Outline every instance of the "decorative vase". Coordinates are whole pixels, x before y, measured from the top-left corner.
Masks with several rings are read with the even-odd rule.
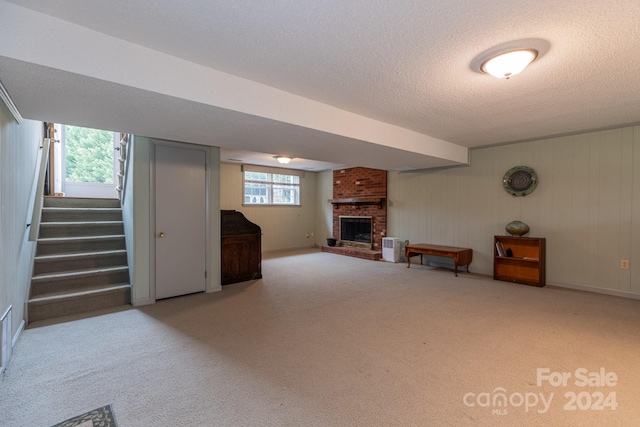
[[[331,247],[332,247],[336,246],[337,240],[336,238],[327,238],[327,245]]]
[[[514,236],[522,236],[528,233],[530,230],[529,226],[523,222],[515,220],[509,223],[505,226],[505,230],[510,234]]]

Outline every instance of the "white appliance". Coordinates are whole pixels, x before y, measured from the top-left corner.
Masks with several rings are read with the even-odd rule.
[[[400,242],[399,238],[391,237],[383,237],[382,242],[382,257],[384,261],[393,262],[395,263],[400,262],[401,257],[400,250]]]

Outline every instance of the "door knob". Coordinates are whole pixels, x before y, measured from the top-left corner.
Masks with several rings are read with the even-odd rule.
[[[159,238],[163,238],[165,235],[165,233],[163,232],[159,232],[158,235]]]

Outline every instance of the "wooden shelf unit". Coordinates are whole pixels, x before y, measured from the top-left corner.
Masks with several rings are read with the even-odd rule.
[[[545,251],[546,243],[545,238],[522,237],[512,236],[494,236],[494,260],[493,279],[541,287],[545,286],[546,282],[545,273]],[[498,242],[502,243],[504,250],[511,249],[513,257],[499,256],[496,246]]]

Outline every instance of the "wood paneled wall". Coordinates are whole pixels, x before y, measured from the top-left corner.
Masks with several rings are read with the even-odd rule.
[[[487,148],[471,151],[471,166],[418,173],[389,173],[389,202],[388,235],[416,243],[423,242],[468,247],[474,249],[474,260],[471,266],[473,272],[492,274],[493,236],[505,234],[504,225],[513,220],[520,220],[531,226],[530,236],[547,238],[547,283],[576,288],[594,288],[603,292],[640,297],[640,126],[636,126]],[[540,182],[536,190],[526,197],[514,197],[503,190],[502,178],[509,169],[519,165],[532,167],[538,174]],[[630,270],[620,269],[620,259],[630,260]]]
[[[43,137],[43,123],[25,119],[21,124],[16,123],[4,104],[0,102],[0,248],[0,316],[12,304],[12,335],[16,334],[24,317],[24,305],[29,287],[32,258],[36,243],[28,241],[28,229],[25,225],[32,220],[27,216],[32,196],[31,192],[35,174],[36,163]]]

